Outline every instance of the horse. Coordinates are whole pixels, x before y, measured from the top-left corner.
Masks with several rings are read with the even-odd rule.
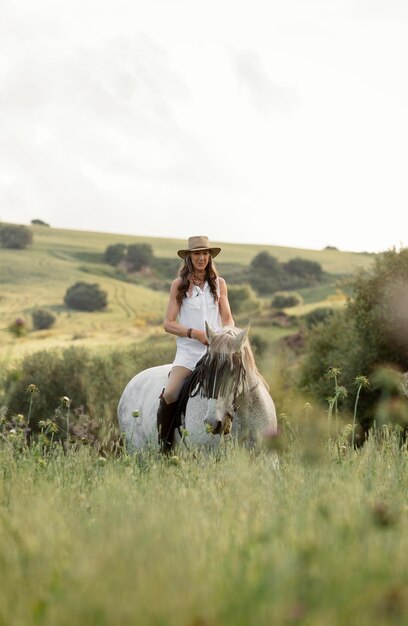
[[[246,448],[257,448],[265,436],[276,435],[277,427],[276,410],[267,385],[257,368],[248,337],[249,324],[245,329],[226,327],[214,332],[206,323],[208,346],[206,353],[185,381],[179,400],[176,416],[178,420],[173,442],[174,449],[184,441],[189,446],[212,448],[220,444],[220,437],[230,435]],[[156,417],[161,392],[165,386],[172,366],[167,364],[146,369],[132,378],[123,391],[118,406],[118,421],[129,451],[158,448]]]

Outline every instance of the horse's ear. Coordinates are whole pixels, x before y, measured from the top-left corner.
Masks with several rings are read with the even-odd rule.
[[[239,353],[241,349],[248,336],[250,325],[249,323],[235,338],[234,341],[234,351]]]
[[[216,333],[208,324],[206,320],[205,322],[205,327],[206,335],[209,343],[210,345],[211,341],[216,334]]]

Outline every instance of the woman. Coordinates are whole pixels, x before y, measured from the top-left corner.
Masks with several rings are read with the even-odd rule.
[[[223,278],[219,277],[212,260],[222,250],[217,247],[211,247],[207,236],[193,236],[188,239],[188,248],[178,251],[178,256],[184,260],[178,276],[171,285],[170,296],[164,323],[165,331],[177,336],[177,350],[167,385],[160,398],[160,404],[157,415],[157,426],[159,434],[159,445],[164,452],[170,452],[174,431],[174,416],[178,400],[185,378],[189,375],[206,351],[208,343],[205,331],[205,321],[215,330],[219,330],[222,326],[235,326],[229,305],[226,284]]]

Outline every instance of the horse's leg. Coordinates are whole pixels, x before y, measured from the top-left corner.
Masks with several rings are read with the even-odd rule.
[[[180,393],[185,379],[192,371],[182,366],[175,366],[171,370],[167,384],[160,397],[160,403],[157,415],[157,425],[160,449],[167,454],[171,451],[175,428],[175,413],[177,406]]]

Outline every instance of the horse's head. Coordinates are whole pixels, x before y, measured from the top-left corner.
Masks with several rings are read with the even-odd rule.
[[[202,363],[203,371],[201,379],[201,389],[202,395],[208,398],[207,411],[203,421],[214,434],[221,434],[229,431],[236,406],[238,396],[243,392],[247,383],[248,367],[255,366],[248,340],[249,324],[245,329],[241,330],[234,327],[225,327],[217,332],[211,329],[206,322],[206,333],[209,345],[207,354]]]

